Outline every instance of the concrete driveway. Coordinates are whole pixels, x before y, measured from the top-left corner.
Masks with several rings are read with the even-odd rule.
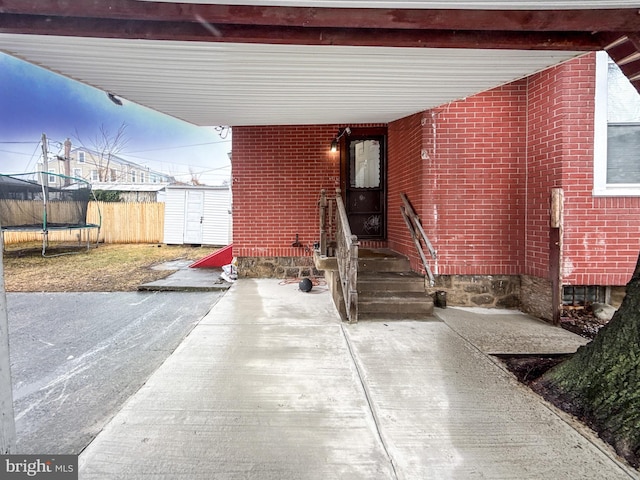
[[[626,467],[606,446],[524,387],[487,355],[486,350],[494,350],[494,340],[524,337],[539,345],[554,343],[559,350],[575,349],[584,342],[581,338],[516,312],[486,314],[455,309],[442,310],[450,320],[377,322],[342,325],[325,289],[316,287],[309,293],[300,292],[295,285],[269,280],[240,280],[234,285],[80,456],[80,479],[94,479],[360,479],[627,479],[636,478],[637,472]],[[473,324],[473,335],[465,335],[465,323]],[[471,312],[471,323],[463,320]]]
[[[116,413],[127,399],[136,392],[175,349],[196,324],[203,318],[224,292],[192,293],[165,292],[147,293],[7,293],[10,350],[17,432],[17,452],[27,454],[68,454],[81,452]]]

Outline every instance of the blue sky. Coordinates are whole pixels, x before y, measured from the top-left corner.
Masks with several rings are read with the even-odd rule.
[[[54,154],[65,139],[69,137],[75,146],[79,146],[78,137],[89,147],[102,126],[114,135],[122,124],[126,124],[127,145],[119,155],[126,159],[175,176],[178,180],[189,181],[192,172],[203,182],[210,185],[219,184],[230,176],[230,162],[227,154],[231,151],[231,134],[224,139],[211,127],[199,127],[124,100],[121,107],[109,100],[105,92],[75,81],[7,55],[0,53],[0,173],[18,173],[35,171],[41,154],[40,139],[44,132],[50,141],[50,149]]]

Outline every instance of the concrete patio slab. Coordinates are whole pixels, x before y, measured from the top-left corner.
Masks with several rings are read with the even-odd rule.
[[[80,479],[421,479],[425,478],[598,479],[634,479],[636,473],[619,462],[597,439],[581,435],[566,421],[446,323],[417,321],[341,323],[327,291],[318,286],[309,293],[299,292],[297,285],[271,280],[239,279],[80,457]]]
[[[384,325],[379,323],[351,325],[346,327],[356,360],[364,378],[381,434],[400,478],[409,479],[595,479],[629,478],[623,470],[617,468],[610,458],[544,405],[540,399],[509,374],[501,370],[475,347],[442,323],[402,322]]]
[[[81,457],[83,479],[127,478],[208,479],[222,478],[263,479],[357,479],[392,478],[392,469],[375,429],[375,425],[334,308],[329,302],[329,293],[303,294],[293,285],[248,280],[238,282],[228,294],[222,309],[214,308],[171,357],[138,393]],[[288,314],[283,318],[273,313]]]
[[[156,270],[174,270],[174,273],[163,279],[142,284],[138,288],[139,291],[210,291],[225,290],[229,288],[230,284],[221,278],[222,270],[215,268],[188,268],[194,262],[190,260],[178,260],[161,264],[152,268]]]
[[[222,323],[235,324],[290,324],[297,325],[308,324],[317,325],[338,324],[340,320],[336,309],[332,302],[327,287],[323,285],[316,285],[308,292],[302,292],[298,286],[298,282],[271,280],[242,279],[234,284],[233,289],[220,299],[220,304],[203,319],[201,325]]]
[[[445,309],[436,309],[434,314],[445,322],[452,329],[485,353],[490,354],[558,354],[573,353],[581,346],[586,344],[590,341],[573,333],[534,317],[515,310],[454,307],[449,307]]]

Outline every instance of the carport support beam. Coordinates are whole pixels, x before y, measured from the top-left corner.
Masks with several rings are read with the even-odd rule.
[[[15,418],[13,404],[13,396],[10,365],[8,320],[6,296],[4,278],[4,269],[2,252],[4,252],[3,237],[0,231],[0,454],[6,454],[15,453],[16,439]]]

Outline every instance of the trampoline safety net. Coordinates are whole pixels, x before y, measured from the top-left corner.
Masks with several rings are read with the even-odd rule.
[[[88,203],[92,194],[90,184],[82,179],[45,172],[33,172],[22,174],[0,174],[0,224],[3,230],[41,230],[46,232],[51,229],[80,228],[100,227],[87,224],[87,213]]]

